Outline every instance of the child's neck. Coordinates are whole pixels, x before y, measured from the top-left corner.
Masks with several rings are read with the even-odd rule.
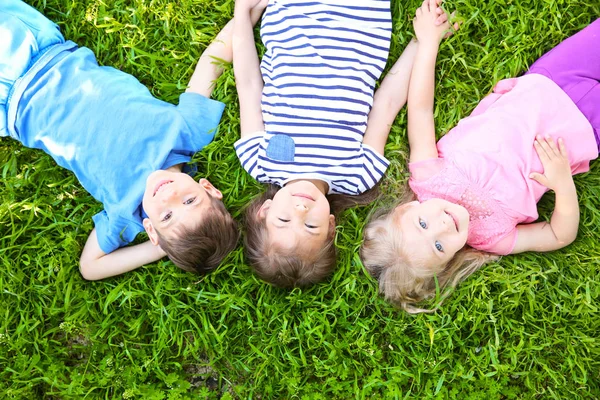
[[[182,165],[184,164],[176,164],[166,169],[166,171],[171,172],[175,172],[177,173],[182,172]]]

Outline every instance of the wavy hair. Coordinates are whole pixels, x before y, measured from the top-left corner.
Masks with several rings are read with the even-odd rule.
[[[410,189],[406,188],[401,197],[393,206],[380,208],[374,212],[364,230],[363,237],[363,243],[360,249],[360,257],[364,266],[371,276],[378,281],[379,290],[386,300],[410,313],[431,312],[435,311],[441,302],[433,309],[420,308],[418,304],[435,296],[438,289],[444,292],[441,300],[445,299],[456,285],[476,271],[484,264],[498,258],[494,255],[473,249],[467,246],[458,251],[448,263],[431,268],[417,265],[410,258],[410,254],[404,251],[402,244],[402,233],[393,222],[391,216],[394,210],[405,205],[416,198]]]

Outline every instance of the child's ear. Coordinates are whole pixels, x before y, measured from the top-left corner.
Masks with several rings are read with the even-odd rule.
[[[159,246],[158,235],[152,223],[149,218],[145,218],[143,221],[143,225],[151,243],[155,246]]]
[[[222,193],[211,184],[207,179],[203,178],[199,180],[199,183],[211,196],[221,200],[223,197]]]
[[[272,202],[272,200],[271,199],[267,199],[262,205],[258,211],[256,215],[258,219],[262,219],[260,220],[266,219],[267,214],[269,209],[270,209]]]
[[[334,236],[335,234],[335,230],[336,226],[335,217],[333,214],[330,214],[329,219],[329,230],[328,237],[329,235]]]

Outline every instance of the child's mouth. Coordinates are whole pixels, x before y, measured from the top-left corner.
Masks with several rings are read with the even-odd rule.
[[[314,202],[315,200],[314,198],[306,194],[300,193],[295,193],[291,196],[305,198]]]
[[[447,213],[452,219],[454,223],[456,231],[458,232],[459,230],[459,223],[456,217],[451,213],[446,211],[446,215]]]
[[[163,180],[159,181],[154,190],[153,197],[154,197],[159,190],[163,187],[173,182],[174,181],[168,180]]]

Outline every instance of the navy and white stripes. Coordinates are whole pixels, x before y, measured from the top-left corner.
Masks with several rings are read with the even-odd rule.
[[[302,178],[320,179],[329,183],[330,193],[359,194],[374,186],[382,178],[389,161],[362,142],[373,100],[374,87],[387,61],[392,26],[388,0],[333,0],[313,1],[291,0],[271,0],[263,17],[261,28],[261,36],[266,48],[261,64],[261,70],[265,84],[262,99],[263,118],[266,132],[260,132],[238,141],[234,146],[244,168],[257,180],[282,186],[290,180]]]

